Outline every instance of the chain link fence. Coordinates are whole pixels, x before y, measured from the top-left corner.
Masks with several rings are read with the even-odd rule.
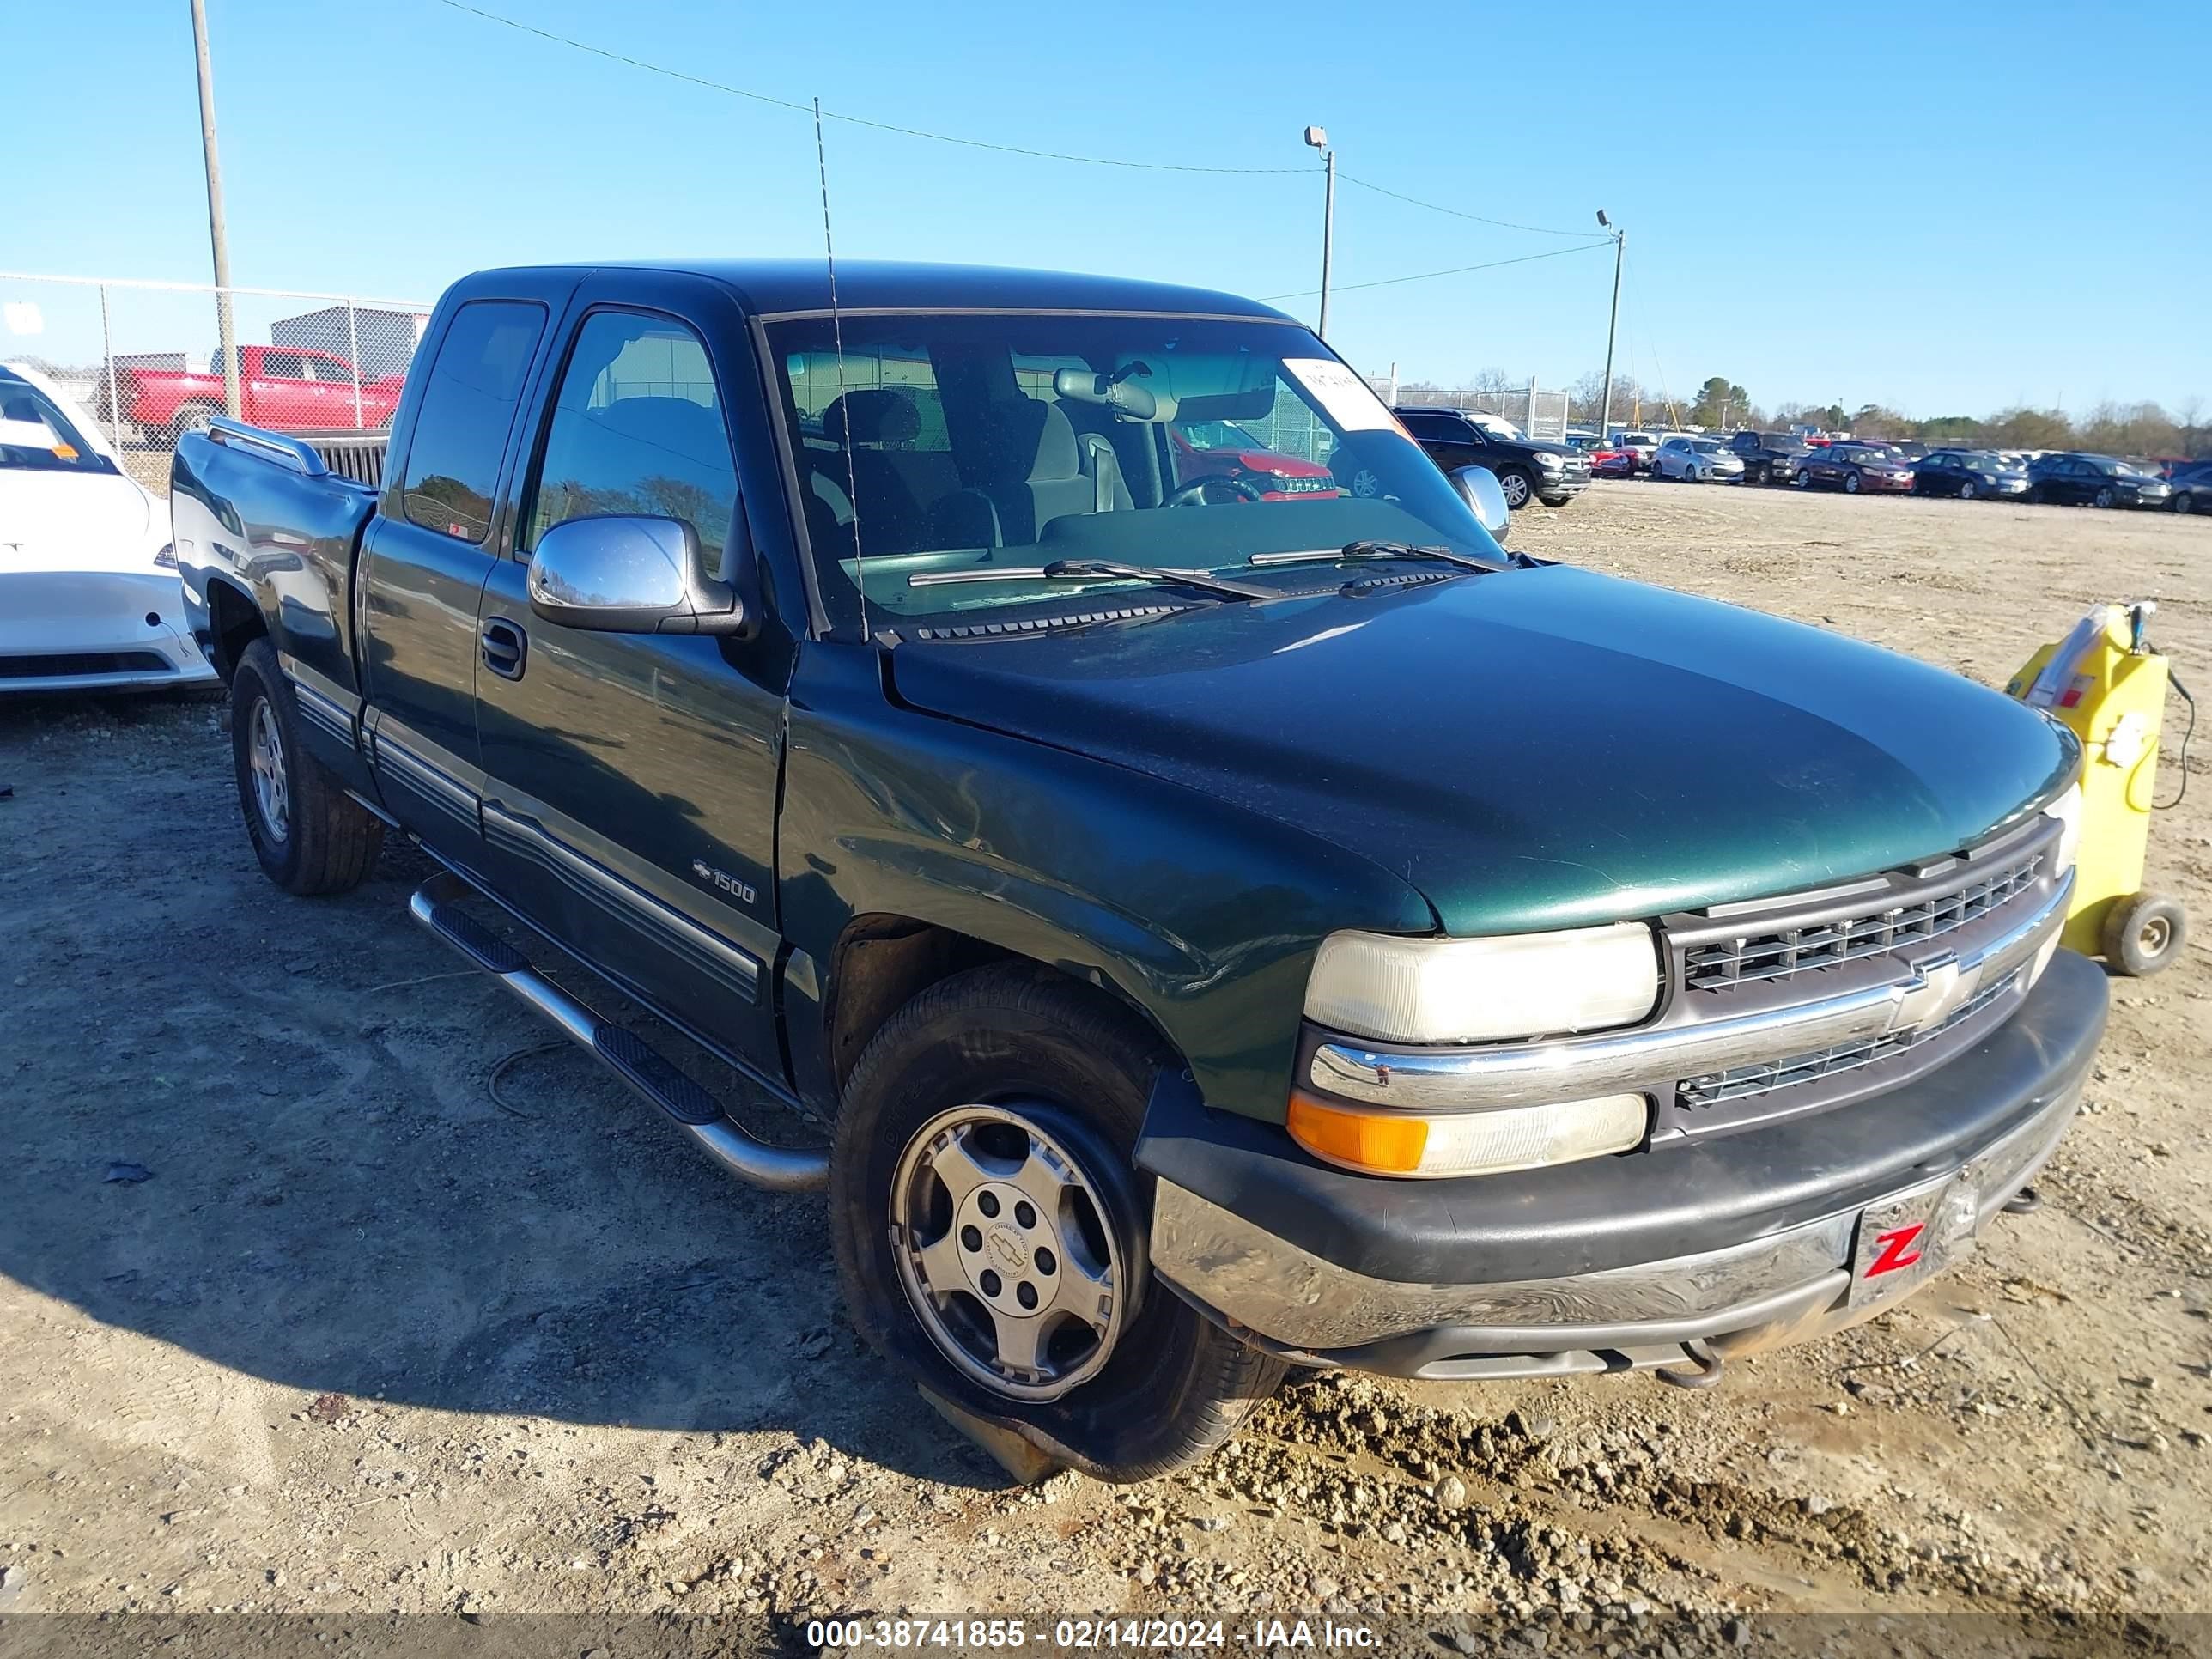
[[[389,426],[406,370],[433,307],[427,301],[0,271],[0,361],[26,364],[45,374],[110,440],[131,474],[157,493],[167,489],[170,453],[179,434],[228,410],[256,425],[288,432],[379,431]]]
[[[1370,376],[1369,382],[1378,394],[1395,405],[1444,407],[1490,414],[1510,422],[1531,439],[1562,442],[1569,428],[1571,394],[1565,390],[1542,390],[1532,380],[1527,386],[1507,389],[1454,389],[1401,384],[1392,379]]]

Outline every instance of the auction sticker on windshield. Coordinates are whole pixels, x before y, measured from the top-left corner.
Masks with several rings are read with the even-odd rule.
[[[1283,367],[1318,401],[1328,416],[1346,431],[1364,430],[1403,431],[1398,422],[1370,387],[1346,366],[1333,359],[1284,359]]]

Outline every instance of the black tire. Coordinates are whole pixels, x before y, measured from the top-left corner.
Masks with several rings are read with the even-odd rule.
[[[1003,963],[971,970],[932,986],[900,1010],[870,1042],[845,1089],[833,1139],[830,1206],[838,1273],[850,1319],[865,1340],[934,1391],[984,1419],[1034,1432],[1036,1441],[1093,1477],[1115,1483],[1147,1480],[1199,1461],[1227,1439],[1276,1389],[1284,1364],[1230,1336],[1144,1271],[1152,1183],[1130,1160],[1156,1073],[1176,1061],[1144,1024],[1099,994],[1032,963]],[[1056,1400],[1010,1399],[954,1364],[924,1327],[901,1279],[890,1226],[894,1174],[915,1133],[941,1112],[965,1103],[995,1103],[1018,1111],[1072,1149],[1115,1214],[1105,1218],[1132,1270],[1121,1327],[1102,1370]]]
[[[1855,471],[1845,473],[1842,487],[1845,493],[1856,495],[1861,492],[1861,475]]]
[[[2044,504],[2047,499],[2043,484],[2037,483],[2030,485],[2025,498],[2029,504]]]
[[[1960,482],[1956,493],[1960,500],[1973,500],[1978,493],[1978,486],[1972,479],[1967,479]]]
[[[1535,486],[1533,479],[1526,471],[1516,467],[1507,467],[1500,470],[1498,476],[1510,510],[1516,511],[1530,504],[1535,498]],[[1515,499],[1516,485],[1519,492],[1519,500]]]
[[[2099,488],[2093,499],[2093,505],[2099,508],[2108,509],[2113,507],[2117,499],[2114,491],[2108,486]]]
[[[2172,498],[2172,510],[2177,514],[2188,514],[2194,511],[2191,492],[2185,490],[2176,492]]]
[[[267,876],[287,892],[304,896],[343,893],[359,885],[373,870],[382,845],[384,823],[344,793],[337,778],[307,750],[301,738],[292,697],[269,641],[257,639],[242,653],[233,674],[230,690],[234,758],[241,809],[257,857]],[[283,791],[280,824],[258,797],[255,781],[254,733],[264,708],[278,739],[276,759]]]
[[[2180,902],[2157,893],[2143,892],[2114,900],[2102,928],[2103,953],[2109,967],[2129,976],[2144,976],[2163,969],[2177,958],[2187,940],[2186,915]]]

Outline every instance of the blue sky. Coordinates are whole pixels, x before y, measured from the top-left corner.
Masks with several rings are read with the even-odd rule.
[[[957,4],[684,5],[677,0],[483,0],[487,8],[623,52],[796,101],[989,141],[1151,161],[1309,170],[1258,177],[1152,172],[1034,161],[830,124],[830,168],[839,254],[1021,264],[1176,278],[1269,297],[1317,286],[1322,182],[1299,130],[1325,123],[1346,173],[1479,215],[1578,232],[1601,205],[1630,233],[1620,367],[1679,393],[1723,373],[1762,401],[1888,402],[1918,416],[2110,399],[2212,400],[2212,337],[2201,323],[2210,233],[2203,210],[2212,6],[1462,6]],[[817,252],[822,228],[807,118],[581,54],[426,0],[331,5],[209,0],[234,279],[240,283],[427,297],[470,268],[550,258]],[[0,186],[0,267],[202,280],[209,267],[187,7],[182,0],[111,0],[98,5],[21,7],[7,25],[14,155]],[[1561,386],[1602,362],[1611,258],[1598,250],[1394,287],[1342,288],[1332,301],[1331,342],[1361,369],[1458,385],[1488,366]],[[1336,281],[1346,285],[1574,246],[1442,216],[1345,185],[1338,196]]]

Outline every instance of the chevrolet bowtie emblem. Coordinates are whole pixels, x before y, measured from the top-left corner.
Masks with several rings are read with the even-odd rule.
[[[1893,1032],[1912,1030],[1939,1024],[1974,995],[1982,975],[1979,963],[1963,970],[1954,954],[1948,953],[1913,965],[1913,976],[1900,985],[1899,1004],[1890,1028]]]

